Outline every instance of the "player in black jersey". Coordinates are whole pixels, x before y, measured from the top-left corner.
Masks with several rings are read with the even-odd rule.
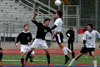
[[[40,23],[35,20],[35,18],[37,15],[37,13],[35,13],[33,18],[32,21],[37,27],[37,32],[36,37],[33,43],[32,42],[31,50],[28,52],[25,63],[26,64],[29,57],[32,51],[36,48],[40,46],[42,46],[42,47],[46,53],[47,61],[48,61],[48,65],[51,67],[52,65],[50,63],[50,53],[49,55],[47,48],[48,50],[47,42],[46,44],[45,38],[47,33],[50,32],[52,34],[51,30],[48,26],[50,22],[50,19],[48,18],[45,19],[43,23]]]
[[[29,51],[31,47],[29,46],[31,45],[29,45],[32,39],[32,34],[28,31],[29,27],[28,23],[27,25],[26,23],[24,26],[24,31],[19,34],[16,39],[16,46],[17,48],[19,44],[17,43],[20,42],[21,44],[21,56],[22,54],[21,61],[22,67],[24,67],[24,57],[25,53]],[[34,52],[33,50],[32,55],[30,55],[30,60],[32,63],[32,57],[34,57]]]

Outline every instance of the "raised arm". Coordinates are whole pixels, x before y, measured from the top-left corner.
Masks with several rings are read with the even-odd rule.
[[[39,22],[37,22],[35,18],[36,18],[37,14],[38,13],[34,13],[34,15],[31,21],[36,25],[39,26]]]

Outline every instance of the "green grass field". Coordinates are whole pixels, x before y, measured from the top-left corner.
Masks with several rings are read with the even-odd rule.
[[[9,64],[18,65],[20,64],[20,57],[22,56],[18,55],[4,55],[3,60],[4,65],[5,64]],[[64,65],[64,55],[51,55],[51,64],[56,65]],[[35,62],[31,63],[30,62],[29,60],[28,64],[47,64],[46,56],[44,55],[36,55],[34,59],[32,60]],[[92,57],[89,56],[89,55],[85,55],[81,57],[75,64],[87,64],[92,65]],[[98,63],[99,65],[100,63],[100,55],[96,55]],[[71,62],[72,58],[69,54],[70,60]]]

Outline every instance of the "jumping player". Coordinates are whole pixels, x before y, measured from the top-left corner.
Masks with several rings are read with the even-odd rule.
[[[68,66],[69,67],[77,60],[84,54],[88,53],[89,51],[90,57],[91,55],[93,59],[93,63],[94,67],[97,67],[97,63],[95,55],[95,43],[96,37],[100,38],[100,33],[95,30],[93,30],[93,25],[89,24],[88,23],[87,30],[84,34],[83,37],[83,42],[84,46],[80,52],[80,54],[74,58]]]
[[[32,39],[32,34],[27,30],[29,30],[29,26],[30,25],[26,24],[24,26],[24,31],[19,34],[16,39],[16,46],[17,48],[19,44],[17,43],[20,42],[21,44],[21,56],[22,54],[21,61],[22,67],[24,67],[24,57],[25,53],[29,51],[31,47],[30,48],[30,43]],[[32,59],[33,56],[34,58],[34,52],[33,50],[32,55],[30,55],[30,61],[33,62]]]
[[[71,51],[71,50],[64,46],[63,41],[62,27],[63,22],[61,18],[62,18],[62,12],[61,11],[57,11],[55,15],[56,19],[53,27],[52,28],[52,29],[54,33],[53,37],[52,38],[52,39],[56,38],[56,40],[60,48],[62,49],[65,56],[65,63],[63,64],[66,64],[69,60],[70,58],[66,55],[68,54],[67,51],[69,51],[72,55],[73,59],[74,57],[74,52]]]
[[[52,34],[51,30],[48,26],[50,22],[50,19],[48,18],[45,19],[43,23],[40,23],[35,20],[35,18],[37,15],[37,13],[35,13],[33,17],[32,21],[37,27],[37,32],[36,37],[33,43],[32,44],[31,49],[28,53],[26,57],[26,59],[25,64],[26,64],[29,57],[32,51],[36,48],[40,46],[42,46],[42,47],[46,53],[47,61],[48,61],[48,65],[51,67],[52,65],[50,63],[50,55],[47,49],[48,49],[47,42],[46,44],[45,37],[48,32],[50,32]]]

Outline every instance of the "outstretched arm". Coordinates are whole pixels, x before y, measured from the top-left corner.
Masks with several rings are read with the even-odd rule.
[[[34,15],[32,19],[32,22],[38,26],[40,24],[36,21],[35,17],[36,19],[37,13],[34,13]]]

